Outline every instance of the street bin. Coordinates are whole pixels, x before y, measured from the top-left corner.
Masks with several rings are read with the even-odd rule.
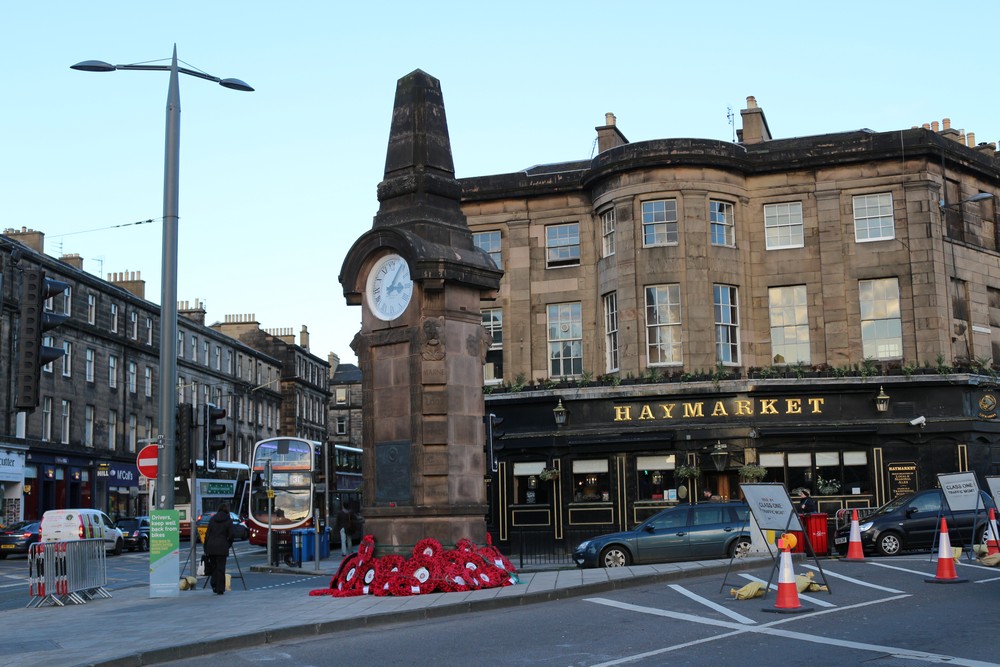
[[[314,559],[314,537],[312,529],[291,529],[292,545],[292,560],[300,564],[305,561],[310,561]]]
[[[827,555],[829,550],[828,545],[828,515],[825,513],[811,513],[803,516],[805,516],[805,521],[804,526],[815,555]]]
[[[828,515],[824,513],[811,513],[809,514],[799,514],[799,520],[804,529],[813,550],[809,555],[828,555]],[[792,551],[796,553],[807,553],[806,542],[801,532],[793,531],[799,541]]]
[[[330,543],[331,527],[326,525],[320,532],[319,539],[320,537],[320,559],[324,559],[330,557]]]

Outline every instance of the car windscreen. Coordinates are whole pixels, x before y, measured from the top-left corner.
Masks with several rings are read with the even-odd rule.
[[[138,520],[119,520],[116,525],[123,531],[132,531],[138,528]]]

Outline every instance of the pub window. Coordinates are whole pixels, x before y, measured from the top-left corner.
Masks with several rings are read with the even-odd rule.
[[[809,453],[789,453],[787,456],[787,470],[786,485],[789,490],[794,496],[794,491],[798,489],[803,488],[814,490],[814,486],[812,483],[812,455]]]
[[[596,460],[580,460],[574,461],[572,466],[573,474],[573,501],[578,502],[606,502],[610,500],[610,481],[609,468],[607,459],[600,459]]]
[[[637,499],[658,501],[663,500],[676,500],[676,489],[671,485],[674,477],[672,472],[676,466],[676,456],[672,455],[638,456],[636,460],[637,490]]]
[[[552,482],[544,482],[540,480],[540,476],[545,467],[545,462],[514,462],[515,503],[521,505],[548,504]]]
[[[866,451],[844,451],[843,456],[843,483],[841,493],[852,495],[870,493],[867,455]]]
[[[815,484],[811,490],[812,494],[825,495],[839,495],[843,492],[843,478],[841,469],[839,452],[816,452],[815,457],[816,469]]]

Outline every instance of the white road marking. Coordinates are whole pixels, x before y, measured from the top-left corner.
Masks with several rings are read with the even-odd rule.
[[[669,587],[692,600],[723,614],[742,624],[755,624],[756,621],[733,611],[708,599],[691,592],[679,585],[674,584],[670,584]]]
[[[822,571],[825,576],[835,578],[859,585],[890,593],[899,594],[905,592],[899,590],[874,584],[833,572],[828,569]],[[811,570],[818,570],[817,566],[806,565],[802,566]]]
[[[972,667],[998,667],[998,663],[987,662],[890,646],[830,638],[780,629],[775,626],[804,616],[791,617],[764,625],[749,626],[646,607],[619,602],[603,598],[585,598],[586,601],[624,610],[727,628],[733,631],[721,635],[667,647],[597,664],[592,667],[609,667],[634,662],[708,642],[748,633],[773,636],[842,648],[886,654],[898,659]],[[837,613],[861,607],[904,599],[911,596],[905,594],[892,597],[814,613],[809,616],[831,613]]]
[[[805,595],[802,593],[798,593],[799,599],[807,601],[821,607],[835,607],[835,604],[811,596]],[[767,584],[766,580],[744,573],[739,575],[751,581],[755,581]],[[770,584],[770,590],[777,590],[777,584]]]
[[[873,562],[872,565],[877,567],[881,567],[885,568],[913,574],[923,577],[932,576],[928,573],[923,571],[918,571],[877,562]]]

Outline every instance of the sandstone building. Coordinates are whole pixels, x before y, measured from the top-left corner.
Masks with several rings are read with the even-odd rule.
[[[937,473],[974,470],[982,476],[1000,471],[995,370],[1000,354],[1000,230],[997,223],[1000,165],[996,148],[944,123],[885,132],[864,129],[788,139],[774,138],[763,111],[748,97],[737,142],[667,138],[630,143],[610,113],[598,131],[594,158],[541,165],[518,172],[461,179],[463,207],[478,246],[490,253],[505,273],[497,300],[482,303],[483,324],[494,336],[484,376],[487,412],[496,415],[493,451],[496,472],[489,475],[491,532],[503,543],[517,530],[571,542],[584,534],[631,526],[657,510],[707,488],[718,497],[737,497],[739,480],[761,465],[770,481],[811,489],[824,512],[882,502],[905,490],[935,486]]]

